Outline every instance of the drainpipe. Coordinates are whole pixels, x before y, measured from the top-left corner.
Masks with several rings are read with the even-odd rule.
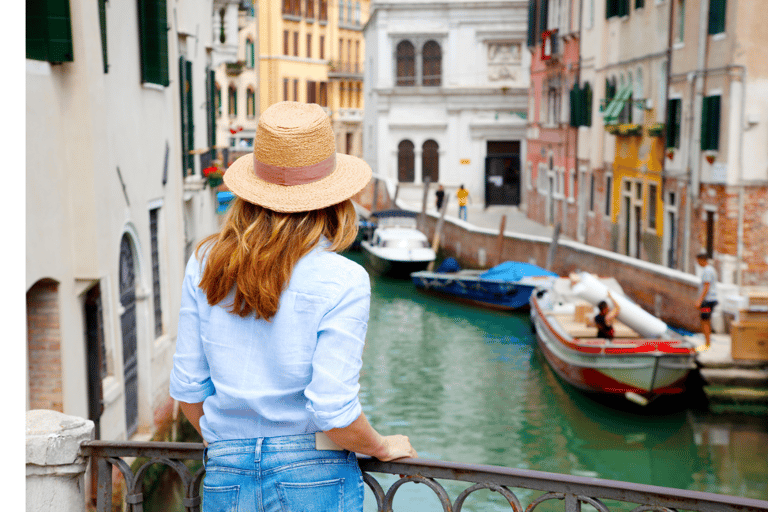
[[[665,146],[668,139],[668,132],[670,125],[670,120],[668,104],[669,104],[669,95],[671,83],[671,77],[672,69],[671,62],[674,37],[674,30],[673,26],[674,18],[674,0],[670,0],[668,28],[668,42],[666,54],[666,77],[664,101],[665,118],[664,119],[664,134]],[[664,146],[661,160],[662,192],[662,204],[664,201],[664,181],[666,166],[666,148]],[[670,240],[670,244],[674,244],[676,240]],[[663,261],[667,256],[662,256]],[[662,224],[664,221],[664,217],[662,217]]]
[[[741,77],[740,119],[739,130],[738,165],[737,183],[739,188],[738,201],[738,220],[737,243],[737,281],[738,293],[741,294],[742,282],[742,267],[744,244],[744,215],[745,189],[743,173],[744,166],[743,157],[745,121],[746,95],[746,65],[735,65],[731,68],[739,68]]]
[[[693,210],[694,206],[698,207],[700,182],[701,162],[701,130],[695,130],[694,126],[701,126],[702,103],[708,51],[707,39],[708,15],[709,2],[700,2],[700,9],[699,36],[697,58],[697,69],[693,74],[693,93],[691,97],[693,115],[690,130],[688,162],[689,177],[688,198],[686,209],[686,230],[685,234],[686,248],[684,255],[684,272],[693,273],[690,267],[691,260],[690,255],[690,241]]]

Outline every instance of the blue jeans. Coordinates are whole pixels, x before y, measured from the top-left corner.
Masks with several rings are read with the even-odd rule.
[[[467,218],[467,207],[465,206],[459,206],[459,218],[465,220],[466,222]]]
[[[203,512],[248,512],[252,511],[273,512],[301,511],[310,512],[358,512],[363,510],[363,482],[354,452],[315,449],[315,434],[298,435],[264,438],[218,441],[210,444],[206,449],[204,460],[206,474],[204,479],[202,508]]]

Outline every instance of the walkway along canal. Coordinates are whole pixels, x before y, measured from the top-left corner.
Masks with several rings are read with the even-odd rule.
[[[768,500],[768,419],[764,416],[734,416],[710,415],[705,410],[689,407],[692,398],[645,410],[628,403],[620,407],[610,406],[579,393],[557,379],[537,350],[527,313],[515,314],[492,312],[419,293],[409,281],[372,277],[371,313],[361,376],[361,398],[370,421],[383,432],[406,432],[422,458],[493,465],[672,487]],[[432,491],[422,485],[397,493],[394,510],[435,510],[439,505]],[[463,510],[483,511],[510,510],[502,496],[485,490],[482,499],[470,497]],[[454,497],[464,487],[449,484],[445,486]],[[356,253],[347,256],[362,261]]]

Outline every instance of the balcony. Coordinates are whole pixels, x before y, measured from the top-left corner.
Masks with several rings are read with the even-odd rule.
[[[556,501],[563,502],[565,512],[580,512],[582,504],[590,505],[601,512],[610,512],[604,501],[620,502],[622,510],[629,506],[632,512],[650,511],[671,512],[680,509],[695,511],[737,511],[765,509],[768,505],[766,501],[701,492],[529,470],[421,459],[404,459],[400,461],[384,462],[364,456],[357,456],[365,483],[375,499],[378,512],[391,512],[395,496],[404,486],[409,488],[413,484],[424,484],[435,494],[444,511],[460,512],[466,499],[477,490],[486,489],[500,493],[514,512],[534,512],[540,504]],[[113,511],[112,468],[116,467],[125,479],[127,510],[142,510],[144,499],[143,478],[156,465],[165,465],[177,474],[183,486],[183,508],[188,511],[199,511],[201,503],[200,489],[205,470],[200,465],[203,455],[203,445],[196,443],[86,441],[81,443],[80,454],[90,459],[92,470],[96,472],[97,512]],[[453,498],[437,479],[469,484]],[[386,491],[373,474],[401,476]],[[135,457],[147,460],[134,471],[124,459]],[[518,495],[531,496],[526,506]],[[193,472],[185,462],[194,462],[197,469]]]
[[[344,79],[363,80],[363,67],[360,63],[342,62],[333,60],[328,62],[328,79]]]
[[[356,108],[341,108],[336,110],[337,116],[335,120],[343,122],[354,123],[362,123],[363,119],[363,110]]]

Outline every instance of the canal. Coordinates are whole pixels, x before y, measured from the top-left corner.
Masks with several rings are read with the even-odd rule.
[[[494,465],[625,481],[764,499],[768,499],[768,419],[764,417],[714,415],[686,400],[648,411],[632,404],[619,407],[598,402],[568,387],[552,373],[536,346],[527,313],[512,314],[487,311],[419,293],[410,282],[372,276],[371,312],[360,381],[362,405],[371,423],[383,434],[400,433],[408,435],[421,458]],[[440,510],[438,499],[426,486],[410,484],[398,490],[393,509],[400,511]],[[479,490],[468,499],[463,510],[483,512],[511,509],[499,494]],[[453,500],[466,484],[442,482]],[[541,493],[517,492],[524,506]],[[386,489],[396,478],[376,475]],[[366,493],[366,511],[375,510],[372,497]],[[360,254],[350,253],[348,257],[361,262]]]

